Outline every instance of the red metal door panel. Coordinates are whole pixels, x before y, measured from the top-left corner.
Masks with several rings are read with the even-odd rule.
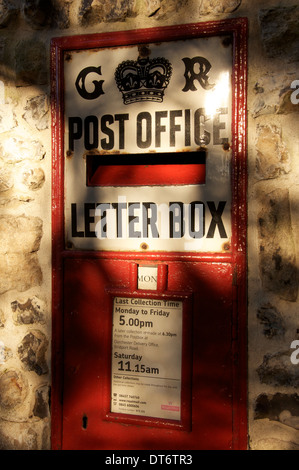
[[[195,450],[245,449],[247,445],[246,390],[246,151],[247,21],[244,17],[219,21],[132,31],[57,38],[52,41],[52,138],[53,160],[52,172],[53,310],[52,377],[52,449],[139,450]],[[180,408],[179,419],[161,412],[166,403],[156,398],[158,388],[149,377],[153,404],[161,408],[157,414],[130,413],[113,407],[114,377],[119,369],[113,365],[115,308],[114,298],[179,300],[178,310],[171,324],[179,323],[178,340],[173,341],[168,349],[160,342],[155,356],[147,345],[140,352],[164,365],[176,370],[179,396],[173,408]],[[116,95],[113,80],[115,67],[149,47],[153,56],[161,53],[173,63],[173,88],[169,87],[163,101],[164,108],[122,104],[121,95]],[[186,55],[195,66],[202,55],[210,55],[216,88],[226,81],[227,97],[210,119],[205,98],[211,99],[212,89],[206,90],[193,74],[197,89],[187,88],[187,70]],[[83,76],[96,69],[104,82],[104,92],[94,100],[87,99],[78,85]],[[138,272],[149,266],[155,266],[158,280],[155,287],[138,289]],[[146,129],[146,140],[134,130],[140,122],[153,124]],[[161,334],[160,325],[156,316],[154,334]],[[107,115],[113,125],[105,127]],[[180,136],[174,147],[171,139]],[[169,361],[159,361],[164,354]],[[152,142],[145,146],[149,134]],[[121,330],[123,345],[125,331]]]
[[[105,414],[105,404],[106,396],[109,391],[109,366],[111,351],[109,344],[111,333],[111,309],[107,287],[129,287],[130,261],[105,259],[96,260],[76,259],[66,259],[65,265],[64,352],[64,397],[63,420],[63,449],[228,449],[232,447],[233,410],[232,406],[233,388],[232,382],[233,370],[231,339],[232,311],[232,271],[230,263],[203,263],[169,262],[168,267],[169,290],[177,291],[183,288],[193,293],[192,327],[192,394],[189,401],[192,406],[192,425],[190,431],[166,429],[162,425],[152,426],[141,426],[119,424],[107,421]]]

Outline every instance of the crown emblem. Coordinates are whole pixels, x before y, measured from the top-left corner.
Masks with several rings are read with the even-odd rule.
[[[118,89],[121,91],[124,104],[130,104],[135,102],[146,101],[162,102],[164,97],[164,92],[169,83],[172,72],[172,68],[170,62],[164,58],[157,58],[151,59],[138,57],[137,61],[125,61],[118,65],[115,72],[115,78]]]

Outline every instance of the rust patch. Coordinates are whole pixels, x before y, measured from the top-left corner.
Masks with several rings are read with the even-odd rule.
[[[72,54],[78,54],[87,53],[91,55],[92,54],[107,50],[112,51],[110,50],[128,49],[132,49],[138,47],[134,44],[127,44],[129,45],[116,46],[112,46],[108,45],[103,47],[95,47],[91,49],[82,49],[74,50],[73,49]]]
[[[232,37],[230,36],[226,37],[222,40],[222,43],[223,47],[229,47],[231,45],[232,41]]]
[[[138,47],[139,57],[142,58],[146,58],[150,56],[151,52],[151,51],[148,45],[141,45],[139,46]]]
[[[83,158],[86,158],[87,156],[100,155],[117,155],[130,154],[127,152],[122,152],[118,150],[109,151],[96,149],[91,149],[83,154]]]
[[[230,144],[228,142],[224,142],[226,143],[223,143],[222,147],[224,151],[229,151],[230,149]]]
[[[207,147],[203,146],[199,146],[201,147],[198,147],[194,150],[193,150],[189,147],[184,148],[175,150],[176,151],[172,153],[180,153],[197,152],[203,152],[207,153]]]
[[[73,151],[69,150],[67,150],[66,153],[66,157],[67,159],[71,159],[73,157],[74,153]]]
[[[196,151],[197,152],[207,152],[207,147],[203,146],[201,146],[197,148]]]
[[[222,249],[224,251],[230,251],[231,246],[230,243],[231,242],[225,242],[224,244],[223,242]]]
[[[141,242],[140,248],[145,251],[146,250],[148,250],[149,246],[147,243],[143,242],[142,244]]]

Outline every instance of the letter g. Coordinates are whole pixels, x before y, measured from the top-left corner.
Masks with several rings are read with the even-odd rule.
[[[90,73],[94,73],[100,75],[101,75],[101,66],[98,67],[90,66],[85,68],[79,73],[75,83],[76,88],[81,97],[88,100],[92,100],[97,98],[103,94],[104,94],[102,87],[104,80],[91,80],[94,85],[94,91],[90,92],[86,90],[85,83],[86,78]]]

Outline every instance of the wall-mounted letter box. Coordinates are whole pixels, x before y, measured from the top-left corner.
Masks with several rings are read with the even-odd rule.
[[[246,296],[246,20],[239,18],[234,20],[54,39],[52,43],[53,195],[53,431],[53,449],[229,449],[246,448]]]

